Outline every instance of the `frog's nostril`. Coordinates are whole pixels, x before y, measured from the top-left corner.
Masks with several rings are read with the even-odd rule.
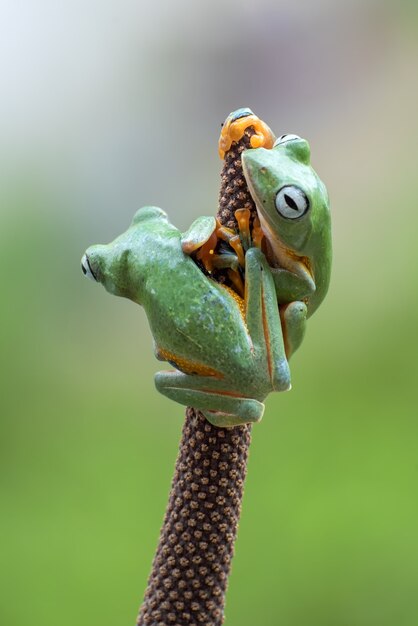
[[[81,266],[83,274],[89,278],[95,281],[97,281],[97,280],[91,268],[90,263],[86,254],[84,254],[81,261]]]

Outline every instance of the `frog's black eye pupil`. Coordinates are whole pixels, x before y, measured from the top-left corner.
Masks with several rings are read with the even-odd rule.
[[[299,207],[298,206],[292,197],[287,194],[284,194],[284,198],[287,203],[289,207],[296,211],[299,211]]]

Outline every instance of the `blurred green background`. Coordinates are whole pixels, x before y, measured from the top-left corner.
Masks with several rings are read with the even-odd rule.
[[[167,499],[183,418],[183,408],[156,394],[151,377],[160,366],[154,359],[144,311],[83,279],[78,261],[88,244],[108,241],[125,229],[137,207],[149,203],[163,206],[181,229],[197,216],[216,212],[220,166],[216,151],[220,124],[232,109],[248,105],[279,134],[292,131],[310,139],[314,166],[328,185],[333,211],[335,262],[330,295],[310,323],[305,343],[292,362],[293,392],[268,398],[264,422],[255,427],[238,542],[227,599],[226,624],[245,626],[416,626],[418,621],[417,226],[417,170],[418,22],[415,2],[299,2],[266,0],[221,2],[104,0],[28,0],[17,3],[5,1],[0,5],[1,163],[0,231],[1,291],[0,624],[10,626],[132,624],[143,595]]]

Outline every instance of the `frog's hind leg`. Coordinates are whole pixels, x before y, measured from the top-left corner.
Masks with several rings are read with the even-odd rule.
[[[251,248],[246,255],[246,292],[245,296],[246,314],[246,321],[249,333],[254,345],[255,356],[266,363],[272,387],[275,391],[284,391],[290,389],[290,372],[285,352],[285,348],[274,283],[269,267],[262,252],[257,248]]]
[[[232,426],[260,421],[264,411],[264,404],[252,398],[240,397],[227,389],[224,382],[214,377],[208,377],[184,374],[176,371],[163,371],[156,374],[154,379],[156,387],[162,394],[179,403],[202,411],[207,419],[217,427]]]

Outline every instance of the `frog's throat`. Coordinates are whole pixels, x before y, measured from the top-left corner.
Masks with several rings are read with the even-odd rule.
[[[293,250],[285,246],[280,239],[278,234],[270,225],[261,212],[257,208],[257,212],[260,222],[261,228],[268,243],[266,253],[267,260],[270,266],[284,269],[296,275],[309,284],[315,285],[315,279],[311,262],[308,257],[299,255]]]

